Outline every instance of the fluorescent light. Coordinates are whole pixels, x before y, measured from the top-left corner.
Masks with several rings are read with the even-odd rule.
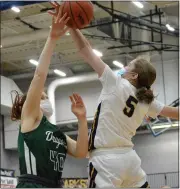
[[[54,72],[55,73],[58,75],[65,77],[66,75],[67,74],[57,69],[55,69]]]
[[[139,8],[143,8],[145,6],[140,2],[136,1],[132,1],[132,3],[133,3]]]
[[[10,9],[17,13],[21,12],[19,11],[21,10],[17,7],[14,6]]]
[[[166,24],[167,29],[171,31],[175,31],[175,29],[171,26],[168,24]]]
[[[176,31],[175,30],[174,28],[170,26],[169,28],[168,26],[168,30],[172,31]]]
[[[2,48],[2,44],[0,47]]]
[[[178,125],[179,127],[178,122],[177,122],[170,124],[158,125],[151,127],[154,129],[161,129],[171,127],[178,127]]]
[[[95,49],[93,49],[93,51],[98,57],[102,57],[103,55],[101,52]]]
[[[125,66],[121,63],[117,61],[113,61],[113,64],[116,65],[116,66],[121,68]]]
[[[31,59],[30,58],[29,62],[34,65],[37,66],[38,65],[38,61]]]

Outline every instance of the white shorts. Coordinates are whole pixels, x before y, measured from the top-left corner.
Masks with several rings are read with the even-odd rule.
[[[141,165],[141,161],[139,157],[133,149],[129,148],[113,148],[115,149],[98,150],[94,150],[94,151],[90,153],[89,166],[89,188],[102,188],[107,187],[130,188],[134,187],[136,188],[141,187],[145,184],[147,187],[146,173],[142,170]]]

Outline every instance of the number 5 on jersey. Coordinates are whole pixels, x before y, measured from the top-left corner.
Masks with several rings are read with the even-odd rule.
[[[126,102],[126,106],[123,110],[124,114],[129,117],[132,117],[135,109],[138,102],[138,100],[132,96],[129,96],[128,100]]]

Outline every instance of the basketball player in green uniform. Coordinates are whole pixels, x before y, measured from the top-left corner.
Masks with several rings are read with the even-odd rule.
[[[20,125],[18,141],[18,146],[20,169],[20,176],[18,181],[17,188],[53,188],[60,187],[59,183],[61,178],[65,160],[67,153],[75,157],[81,158],[86,157],[88,149],[88,131],[86,117],[86,110],[83,102],[81,98],[78,94],[73,94],[70,98],[72,105],[72,111],[76,116],[78,120],[78,137],[77,142],[72,139],[61,132],[56,125],[51,124],[48,120],[48,117],[52,115],[52,108],[47,96],[43,91],[49,67],[52,54],[56,44],[57,39],[64,35],[68,29],[65,25],[69,19],[65,13],[61,19],[59,14],[57,18],[53,18],[52,27],[43,50],[39,59],[39,63],[37,67],[28,91],[26,95],[20,96],[17,92],[13,105],[11,118],[15,121],[20,120]]]

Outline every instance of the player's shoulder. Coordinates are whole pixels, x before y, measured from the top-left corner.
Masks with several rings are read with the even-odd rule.
[[[134,92],[135,90],[136,92],[136,89],[129,81],[125,79],[120,76],[120,78],[118,75],[117,82],[117,87],[122,90],[122,89]]]

